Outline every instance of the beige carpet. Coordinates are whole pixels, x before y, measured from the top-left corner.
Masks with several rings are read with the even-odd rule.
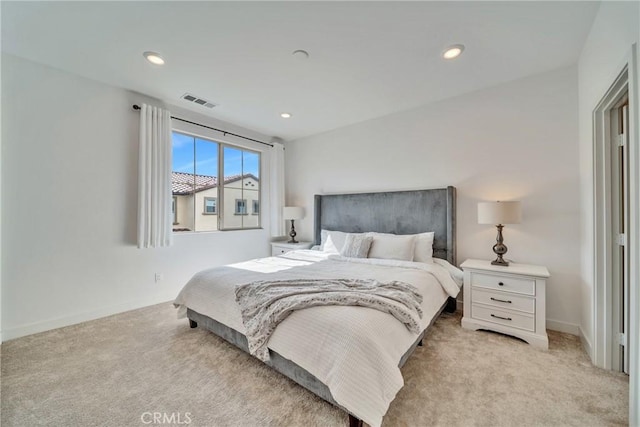
[[[1,416],[2,426],[148,426],[153,412],[166,413],[173,425],[210,426],[341,426],[347,423],[346,415],[244,353],[206,331],[189,328],[186,320],[177,321],[171,304],[162,304],[82,324],[6,342],[2,346]],[[516,339],[492,333],[461,330],[459,315],[443,315],[432,328],[423,347],[419,347],[403,369],[406,384],[392,404],[384,420],[383,426],[521,426],[542,425],[607,426],[628,424],[628,381],[627,376],[593,368],[575,336],[551,332],[549,352],[539,351]]]

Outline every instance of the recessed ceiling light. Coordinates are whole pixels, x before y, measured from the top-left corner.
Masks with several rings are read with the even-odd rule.
[[[442,55],[444,59],[453,59],[458,57],[464,50],[465,46],[461,44],[457,44],[449,47],[444,51]]]
[[[284,112],[279,115],[283,118],[288,118],[292,117],[292,114]]]
[[[143,52],[143,56],[151,63],[155,65],[162,65],[166,62],[165,61],[158,53],[150,51]]]

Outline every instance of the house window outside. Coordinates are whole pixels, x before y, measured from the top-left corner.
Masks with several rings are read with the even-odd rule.
[[[238,215],[246,215],[246,199],[236,199],[235,202],[235,214]]]
[[[177,209],[177,197],[175,196],[173,196],[172,201],[172,211],[173,225],[174,225],[178,224]]]
[[[260,196],[260,153],[253,151],[174,131],[172,135],[172,180],[174,232],[251,229],[260,227],[260,215],[258,211]],[[247,217],[248,205],[253,207],[253,215]]]
[[[259,200],[253,200],[253,215],[259,215]]]
[[[217,214],[217,198],[213,197],[204,197],[204,214]]]

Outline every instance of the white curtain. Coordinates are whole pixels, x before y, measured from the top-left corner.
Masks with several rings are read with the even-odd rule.
[[[279,237],[286,234],[282,211],[284,206],[285,200],[284,169],[284,145],[278,142],[272,141],[273,147],[271,151],[270,162],[271,166],[270,171],[270,225],[272,237]]]
[[[170,246],[172,242],[172,222],[171,166],[172,162],[171,131],[171,116],[169,111],[160,108],[142,104],[140,115],[139,153],[138,227],[138,247],[141,248]]]

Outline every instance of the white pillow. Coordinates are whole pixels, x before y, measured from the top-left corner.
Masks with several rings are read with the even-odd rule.
[[[337,231],[325,230],[321,230],[321,250],[325,252],[335,253],[340,254],[344,245],[348,233]]]
[[[362,233],[357,234],[351,233],[346,236],[345,243],[340,253],[342,256],[352,258],[367,258],[373,239],[374,238],[370,235]]]
[[[373,239],[368,257],[371,258],[390,259],[408,261],[413,261],[414,257],[414,252],[416,239],[416,235],[397,235],[382,233],[369,233],[372,235]]]
[[[416,238],[414,252],[414,256],[413,261],[418,262],[429,263],[433,263],[433,250],[434,232],[424,232],[426,233],[415,234]]]

